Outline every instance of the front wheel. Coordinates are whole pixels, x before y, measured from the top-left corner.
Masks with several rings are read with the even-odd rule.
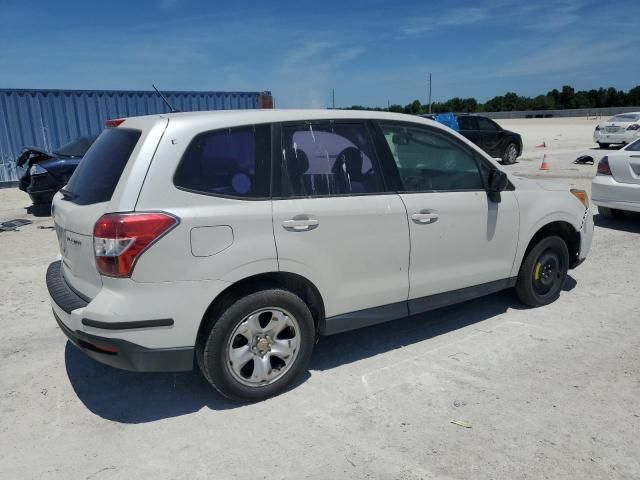
[[[198,364],[205,377],[224,396],[237,401],[260,401],[278,394],[290,386],[305,370],[312,353],[315,337],[314,321],[311,313],[304,301],[289,291],[278,289],[269,289],[256,292],[240,298],[230,305],[217,320],[211,322],[210,330],[197,347]]]
[[[539,241],[528,253],[521,267],[516,284],[516,294],[521,301],[528,306],[533,307],[543,306],[554,302],[559,296],[567,276],[569,261],[569,254],[567,246],[564,240],[557,236],[550,236]]]
[[[502,158],[504,164],[515,164],[518,154],[518,149],[516,145],[511,142],[505,149],[503,153]]]

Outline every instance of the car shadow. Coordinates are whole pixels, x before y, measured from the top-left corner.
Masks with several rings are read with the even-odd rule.
[[[625,212],[624,216],[618,219],[605,216],[601,214],[594,215],[594,224],[598,227],[632,233],[640,233],[640,213],[632,212]]]
[[[25,208],[27,213],[32,215],[36,217],[51,217],[51,204],[33,204]]]
[[[590,150],[609,151],[607,150],[619,150],[625,146],[626,145],[611,145],[608,147],[601,147],[597,146],[593,147],[590,147]]]
[[[92,359],[68,342],[65,349],[65,361],[68,378],[77,396],[90,411],[103,418],[117,422],[131,424],[146,423],[196,412],[202,409],[223,410],[238,408],[246,406],[225,399],[209,385],[197,368],[190,372],[178,373],[139,373],[120,370],[102,364]],[[472,325],[477,324],[513,309],[526,309],[509,290],[485,297],[387,323],[328,337],[322,337],[316,347],[308,370],[324,371],[411,345]],[[575,287],[576,281],[569,275],[563,289],[569,291]],[[311,376],[307,373],[292,389],[304,382]]]
[[[120,370],[100,363],[87,356],[68,341],[65,348],[65,361],[67,374],[73,388],[78,397],[89,410],[100,417],[117,422],[132,424],[144,423],[193,413],[205,407],[215,410],[223,410],[239,406],[227,400],[208,384],[197,368],[190,372],[172,373],[142,373]]]

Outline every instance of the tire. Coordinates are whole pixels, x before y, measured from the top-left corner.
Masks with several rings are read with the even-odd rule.
[[[610,144],[609,143],[605,143],[597,142],[599,146],[599,148],[604,149],[609,149]]]
[[[232,302],[217,319],[209,319],[209,329],[195,348],[199,366],[206,379],[223,395],[232,400],[242,402],[255,402],[277,395],[292,385],[306,369],[311,356],[315,340],[315,329],[312,314],[304,301],[291,292],[280,289],[266,289],[249,294]],[[238,357],[234,363],[232,356]]]
[[[505,149],[502,156],[502,162],[507,165],[515,163],[518,155],[518,149],[515,143],[509,143]]]
[[[34,194],[30,194],[30,197],[34,206],[39,206],[44,205],[51,204],[54,196],[55,192],[54,193]]]
[[[515,289],[518,297],[524,304],[530,307],[540,307],[554,302],[558,297],[567,277],[569,261],[569,254],[567,246],[564,240],[557,236],[550,236],[542,239],[529,251],[520,269]]]
[[[606,207],[600,207],[599,205],[598,209],[598,213],[603,216],[609,218],[617,219],[621,219],[625,217],[625,212],[622,210],[617,209],[613,209]]]

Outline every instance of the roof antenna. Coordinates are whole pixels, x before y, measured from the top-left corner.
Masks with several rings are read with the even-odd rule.
[[[153,83],[152,85],[153,87],[156,92],[167,106],[169,109],[169,113],[173,113],[180,112],[180,110],[175,109],[170,103],[167,99],[158,89]]]

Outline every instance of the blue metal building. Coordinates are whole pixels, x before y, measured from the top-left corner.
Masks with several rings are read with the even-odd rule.
[[[15,165],[15,160],[25,145],[43,147],[49,150],[54,149],[80,136],[97,134],[103,129],[105,120],[113,118],[163,113],[169,111],[160,97],[153,91],[68,90],[0,89],[0,183],[17,180]],[[170,91],[162,93],[175,108],[182,111],[270,108],[272,99],[269,92],[192,92]]]

